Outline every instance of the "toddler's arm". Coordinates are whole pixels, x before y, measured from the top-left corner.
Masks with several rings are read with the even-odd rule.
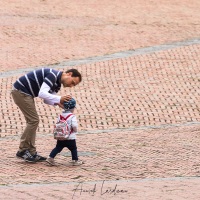
[[[76,132],[77,134],[78,129],[78,125],[77,121],[76,116],[73,116],[72,119],[72,126],[73,132]]]

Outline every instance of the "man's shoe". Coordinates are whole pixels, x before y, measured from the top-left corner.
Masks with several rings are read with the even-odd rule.
[[[26,162],[36,162],[34,157],[32,156],[28,150],[27,149],[24,153],[24,155],[22,156]]]
[[[20,159],[25,159],[23,158],[25,151],[20,151],[22,152],[18,151],[16,154],[16,157]]]
[[[37,151],[34,156],[33,154],[33,158],[34,158],[36,162],[41,162],[46,161],[47,158],[39,155],[38,153],[37,155]]]

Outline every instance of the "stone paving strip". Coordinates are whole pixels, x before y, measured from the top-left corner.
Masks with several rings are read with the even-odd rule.
[[[9,70],[4,72],[0,72],[0,78],[10,77],[14,75],[27,73],[27,72],[38,69],[46,67],[50,67],[56,69],[58,69],[65,66],[75,66],[92,63],[105,61],[128,57],[138,55],[142,55],[154,53],[161,51],[172,49],[179,47],[188,46],[193,45],[200,44],[200,39],[192,39],[194,40],[189,40],[185,41],[177,42],[166,44],[150,47],[143,48],[132,50],[120,52],[108,55],[92,57],[77,60],[65,61],[61,62],[54,65],[38,66],[33,68],[25,67],[27,68],[22,68],[15,70]]]
[[[61,90],[61,94],[70,93],[77,99],[77,114],[79,121],[79,131],[99,130],[114,129],[118,128],[123,129],[145,126],[158,126],[168,124],[181,124],[189,122],[199,122],[200,118],[199,106],[200,84],[199,74],[200,72],[200,44],[179,47],[147,54],[138,55],[122,58],[74,66],[83,73],[83,83],[72,89]],[[0,105],[2,116],[0,126],[0,131],[1,137],[12,135],[20,134],[24,128],[25,123],[22,115],[15,105],[10,95],[12,84],[20,75],[15,76],[0,78],[0,88],[1,97]],[[51,133],[54,122],[60,110],[44,104],[40,99],[36,99],[41,122],[38,129],[38,133]],[[66,66],[63,70],[71,66]]]

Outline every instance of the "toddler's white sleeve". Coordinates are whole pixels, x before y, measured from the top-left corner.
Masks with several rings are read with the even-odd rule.
[[[78,130],[78,123],[75,115],[74,117],[73,115],[72,120],[72,128],[74,132],[77,132]]]

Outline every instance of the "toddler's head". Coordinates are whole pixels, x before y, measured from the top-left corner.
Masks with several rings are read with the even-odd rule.
[[[69,111],[73,112],[75,107],[76,107],[76,102],[74,98],[70,99],[72,100],[66,102],[65,100],[64,105],[64,107],[65,111]]]

